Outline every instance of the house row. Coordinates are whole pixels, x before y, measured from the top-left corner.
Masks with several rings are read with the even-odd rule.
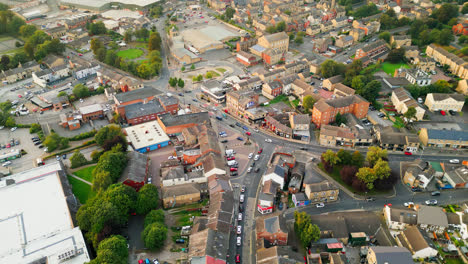
[[[468,63],[461,58],[454,54],[447,51],[441,47],[434,44],[430,44],[426,49],[426,55],[432,58],[441,65],[448,65],[451,72],[455,75],[463,79],[468,79]]]
[[[33,72],[37,72],[41,70],[40,66],[37,62],[33,61],[29,61],[31,62],[22,63],[24,64],[19,63],[18,67],[5,71],[1,70],[3,71],[0,74],[0,81],[4,84],[11,84],[24,79],[31,76]]]

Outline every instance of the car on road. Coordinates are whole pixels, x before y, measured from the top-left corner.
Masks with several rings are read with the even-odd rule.
[[[159,263],[158,259],[154,259],[153,262],[153,264],[159,264]]]
[[[241,188],[241,193],[244,193],[246,189],[246,187],[244,184]]]
[[[242,231],[242,227],[240,226],[241,225],[237,226],[237,234],[240,235]]]
[[[82,102],[83,104],[84,100],[80,98],[79,100],[81,104]]]
[[[263,152],[263,148],[260,148],[258,152],[258,154],[261,154]]]
[[[233,173],[232,171],[230,175],[233,176],[238,176],[238,174],[235,170]]]
[[[219,134],[220,136],[227,133],[225,132],[227,131],[223,131],[219,132]]]
[[[182,93],[177,94],[180,96],[184,96],[184,94]]]
[[[440,196],[441,195],[440,191],[435,191],[431,193],[431,196]]]
[[[243,204],[239,204],[239,212],[243,212],[244,211],[244,207]]]
[[[235,259],[235,261],[236,263],[240,263],[240,254],[236,254]]]
[[[412,155],[412,152],[405,151],[404,154],[407,155]]]
[[[4,126],[0,126],[0,130],[4,129]]]
[[[268,138],[264,140],[266,141],[264,142],[271,143],[272,143],[272,140]]]
[[[180,244],[185,243],[185,240],[183,239],[176,239],[176,243]]]
[[[240,203],[243,203],[244,202],[244,198],[245,198],[244,194],[241,194],[239,199]]]
[[[194,102],[198,102],[198,100],[194,99],[191,100]]]
[[[237,140],[242,141],[243,141],[243,138],[241,137],[237,137]]]
[[[239,213],[238,216],[238,221],[242,221],[242,213]]]
[[[455,164],[459,164],[461,162],[457,159],[452,159],[448,161],[450,162],[449,163]]]
[[[411,206],[409,205],[414,206],[414,203],[412,202],[405,202],[404,205],[406,207]]]
[[[278,206],[278,209],[281,210],[283,209],[283,204],[281,201]]]
[[[316,204],[317,209],[318,208],[322,208],[325,207],[325,204],[323,203],[320,203]]]
[[[235,125],[239,127],[243,127],[242,126],[239,122],[236,122]]]
[[[177,158],[178,157],[170,156],[169,155],[168,160],[172,160]]]
[[[138,264],[143,264],[144,262],[144,260],[143,259],[139,259],[138,262]]]
[[[454,116],[455,114],[456,116],[457,112],[452,110],[449,110],[450,115]]]
[[[243,126],[242,128],[247,131],[248,131],[248,127],[247,126]]]
[[[369,202],[375,201],[375,198],[373,197],[368,197],[367,196],[366,201]]]
[[[257,133],[260,131],[256,128],[255,127],[254,132],[258,132]]]
[[[412,189],[410,189],[414,192],[422,192],[422,189],[419,187],[412,187]]]
[[[225,139],[226,140],[222,140],[221,143],[227,143],[229,141]]]
[[[255,155],[254,159],[255,161],[259,160],[259,156],[260,157],[257,153],[257,155]]]
[[[9,142],[7,145],[6,143],[6,148],[10,148],[11,146]]]
[[[253,153],[250,153],[248,156],[249,160],[250,159],[253,157]]]
[[[3,163],[2,166],[5,167],[12,164],[12,162],[11,161],[7,161]]]
[[[440,110],[441,115],[445,116],[446,114],[446,112],[442,110]]]
[[[13,132],[17,130],[17,127],[13,127],[12,129],[11,127],[11,132]]]
[[[258,173],[260,169],[258,168],[259,167],[255,168],[254,172],[257,173]]]
[[[253,167],[249,167],[247,171],[249,173],[252,171]]]
[[[62,160],[61,159],[59,155],[56,155],[56,160],[58,161]]]
[[[241,246],[241,237],[237,237],[236,242],[237,246]]]
[[[247,131],[245,134],[249,136],[251,135],[251,132]]]
[[[427,205],[437,205],[438,201],[437,203],[437,200],[433,199],[429,200],[426,200],[425,203]]]
[[[238,171],[238,169],[233,167],[231,167],[230,170],[231,172]]]

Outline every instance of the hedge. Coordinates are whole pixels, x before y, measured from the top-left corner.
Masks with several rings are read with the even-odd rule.
[[[82,145],[72,148],[57,152],[49,155],[43,158],[46,159],[47,159],[55,157],[58,155],[60,156],[64,154],[70,153],[85,147],[91,146],[96,144],[96,142],[94,139],[83,143]]]
[[[97,132],[97,131],[93,129],[94,130],[92,130],[88,132],[84,132],[75,136],[68,138],[71,141],[77,141],[92,137],[94,137]]]

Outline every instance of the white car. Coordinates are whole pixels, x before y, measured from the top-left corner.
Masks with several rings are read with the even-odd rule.
[[[265,142],[272,143],[272,140],[270,139],[265,139]]]
[[[44,148],[44,152],[48,152],[48,148],[46,148],[48,147]]]
[[[404,205],[406,207],[411,206],[409,205],[413,206],[415,204],[412,202],[405,202]]]
[[[239,213],[238,216],[238,221],[242,221],[242,213]]]
[[[243,203],[244,202],[244,198],[245,198],[244,194],[241,194],[240,197],[239,201],[241,202],[239,203]]]
[[[237,237],[237,244],[236,242],[237,246],[241,246],[241,237]]]
[[[253,167],[249,167],[247,171],[249,173],[252,171]]]
[[[255,132],[259,132],[259,130],[255,128],[254,131]]]
[[[171,160],[177,159],[177,157],[175,156],[169,156],[168,159]]]
[[[451,163],[454,164],[458,164],[461,162],[457,159],[452,159],[448,161]]]
[[[0,130],[4,129],[4,126],[0,126]]]
[[[242,231],[242,227],[240,226],[241,225],[237,226],[237,234],[240,235]]]
[[[13,132],[17,130],[17,127],[13,127],[12,129],[11,127],[11,132]]]
[[[11,161],[7,161],[1,165],[4,167],[5,167],[13,163]]]
[[[315,206],[318,208],[322,208],[325,207],[325,204],[323,203],[319,203]]]
[[[260,157],[257,153],[257,155],[255,155],[254,159],[255,161],[259,160],[259,156]]]
[[[248,156],[249,160],[250,159],[253,157],[253,153],[250,153]]]
[[[152,184],[152,179],[150,176],[147,180],[148,184]]]
[[[80,98],[79,100],[81,104],[82,103],[84,102],[83,99]]]

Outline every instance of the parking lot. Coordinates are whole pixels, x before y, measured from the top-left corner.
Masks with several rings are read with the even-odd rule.
[[[169,156],[173,156],[175,151],[174,146],[170,145],[163,148],[150,152],[147,154],[151,161],[150,170],[150,171],[152,178],[152,184],[157,185],[155,186],[160,186],[161,182],[160,175],[160,170],[161,166],[160,165],[163,161],[167,161]]]
[[[22,149],[28,153],[19,158],[11,161],[11,165],[7,166],[10,168],[12,173],[16,173],[22,171],[33,168],[37,158],[44,155],[45,153],[43,150],[34,145],[31,139],[34,135],[29,134],[29,129],[18,129],[13,132],[9,128],[5,128],[0,131],[0,144],[5,145],[11,142],[11,139],[18,140],[20,144],[13,146],[9,148],[2,148],[0,153],[5,154],[9,152],[14,149]]]

